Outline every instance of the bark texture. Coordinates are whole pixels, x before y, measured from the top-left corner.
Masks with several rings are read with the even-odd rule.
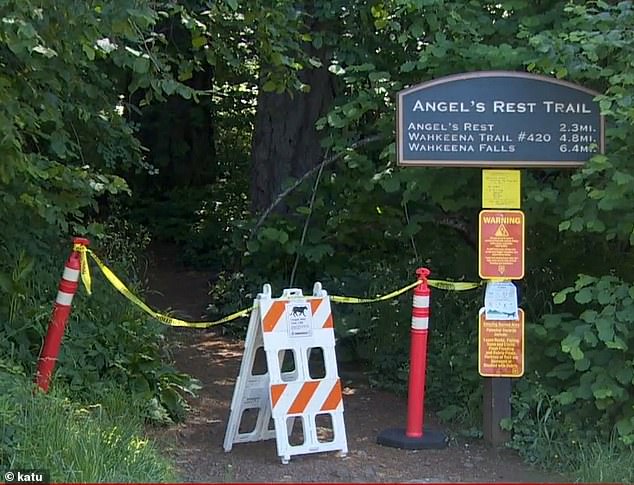
[[[252,149],[252,169],[251,192],[252,207],[255,212],[260,212],[272,204],[287,179],[300,177],[321,161],[324,154],[320,144],[319,135],[315,128],[315,122],[329,110],[333,102],[335,94],[334,79],[325,67],[303,71],[301,80],[312,88],[306,93],[281,94],[265,92],[259,93]],[[281,203],[277,210],[285,210]]]

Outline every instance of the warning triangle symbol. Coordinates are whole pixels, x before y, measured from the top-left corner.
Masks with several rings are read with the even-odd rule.
[[[498,228],[495,233],[495,236],[498,237],[508,237],[509,235],[509,233],[504,224],[500,224]]]

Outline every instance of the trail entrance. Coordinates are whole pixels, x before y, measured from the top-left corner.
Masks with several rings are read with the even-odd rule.
[[[343,389],[349,452],[347,458],[338,458],[328,453],[296,457],[287,465],[281,465],[277,456],[274,440],[241,444],[228,453],[223,450],[223,442],[232,395],[245,343],[224,337],[220,328],[210,330],[168,329],[168,339],[177,369],[199,378],[204,386],[198,398],[191,400],[192,411],[184,423],[151,432],[166,454],[176,464],[183,482],[407,482],[413,483],[448,482],[547,482],[562,481],[562,477],[531,469],[511,450],[492,448],[481,441],[462,438],[448,430],[452,438],[447,449],[440,450],[407,451],[376,445],[377,434],[386,427],[401,426],[406,416],[407,398],[370,388],[363,373],[346,365],[340,366]],[[155,256],[147,275],[150,288],[156,292],[148,295],[148,301],[157,308],[170,309],[182,317],[198,318],[204,312],[209,274],[184,269],[176,265],[176,255],[162,252]],[[435,416],[427,415],[425,421],[435,425]]]

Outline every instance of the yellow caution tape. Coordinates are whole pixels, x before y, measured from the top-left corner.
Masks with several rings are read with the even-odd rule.
[[[91,294],[91,279],[86,254],[90,255],[109,282],[124,296],[130,301],[151,316],[164,324],[177,327],[202,328],[206,328],[228,322],[241,317],[248,316],[254,307],[246,308],[234,313],[219,320],[208,322],[189,322],[168,316],[155,311],[146,304],[129,290],[126,286],[90,249],[83,245],[79,244],[75,244],[73,250],[81,253],[81,276],[88,293]]]
[[[88,294],[91,295],[92,293],[92,281],[89,268],[87,257],[88,249],[86,246],[79,244],[74,244],[73,250],[80,253],[80,273],[82,281],[85,287]]]
[[[366,303],[370,303],[387,300],[395,297],[400,295],[405,292],[421,284],[419,280],[400,289],[384,295],[378,297],[372,298],[362,298],[350,297],[331,295],[330,300],[337,303],[359,304]]]
[[[98,257],[92,250],[81,244],[74,244],[73,250],[80,253],[81,263],[80,275],[88,293],[92,294],[92,281],[88,263],[87,254],[93,259],[101,271],[114,288],[135,305],[160,322],[170,326],[196,328],[207,328],[234,320],[238,318],[248,316],[255,306],[243,309],[216,321],[206,322],[190,322],[167,316],[152,309],[129,290],[126,286]],[[357,304],[372,303],[392,299],[404,293],[421,284],[424,280],[418,280],[398,290],[373,298],[362,298],[330,295],[330,300],[336,303]],[[441,280],[427,279],[427,284],[432,287],[450,291],[462,291],[474,289],[480,286],[485,282],[454,282]],[[304,296],[305,299],[312,299],[312,296]]]
[[[421,284],[422,280],[418,280],[400,289],[384,295],[373,298],[362,298],[339,296],[331,295],[330,297],[331,301],[338,303],[358,304],[371,303],[388,300],[404,293]],[[477,288],[483,284],[483,282],[455,282],[440,280],[427,279],[426,281],[429,286],[439,289],[451,291],[464,291]]]
[[[435,288],[450,291],[464,291],[474,289],[482,286],[486,282],[455,282],[440,280],[428,279],[427,282],[428,285]]]

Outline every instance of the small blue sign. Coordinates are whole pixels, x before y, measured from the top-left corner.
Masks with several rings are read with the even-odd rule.
[[[520,72],[488,71],[449,76],[414,86],[398,93],[397,132],[397,155],[399,164],[406,166],[556,167],[568,167],[581,166],[594,155],[604,151],[604,120],[600,113],[599,103],[593,99],[600,93],[557,79]]]

